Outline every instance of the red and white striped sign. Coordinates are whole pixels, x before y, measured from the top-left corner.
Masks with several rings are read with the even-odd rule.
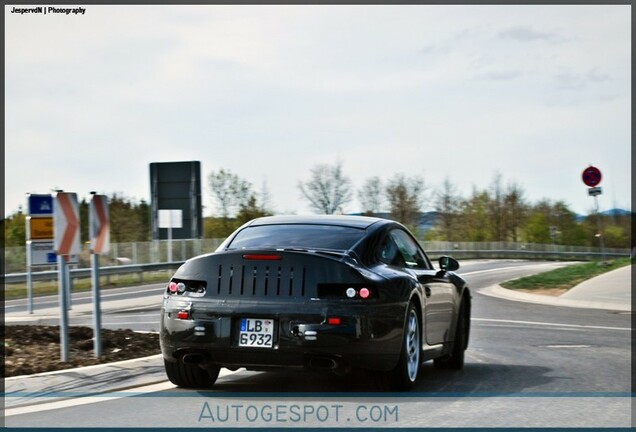
[[[54,250],[57,255],[75,255],[80,253],[79,211],[78,202],[76,193],[71,193],[59,192],[55,195],[54,204]]]
[[[104,254],[109,252],[110,240],[110,229],[108,203],[108,198],[104,195],[94,195],[90,204],[90,249],[95,254]]]

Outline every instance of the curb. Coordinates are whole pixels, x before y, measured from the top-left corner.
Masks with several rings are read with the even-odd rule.
[[[493,285],[477,291],[480,293],[487,296],[499,298],[507,300],[554,306],[569,307],[591,309],[597,309],[627,312],[632,312],[631,304],[626,304],[607,302],[603,302],[576,300],[550,296],[515,291],[504,288],[499,285]]]
[[[161,358],[162,354],[155,354],[155,355],[119,361],[79,367],[38,373],[29,375],[23,375],[8,377],[4,378],[5,383],[15,380],[42,377],[70,373],[80,371],[87,371],[107,367],[117,367],[140,361],[148,361]]]
[[[5,409],[9,409],[40,404],[81,397],[94,397],[138,387],[161,383],[167,381],[163,367],[162,354],[158,354],[150,356],[114,362],[33,374],[4,378],[5,387],[3,395],[5,403]],[[119,379],[104,382],[101,377],[110,375]],[[70,385],[82,381],[81,387]]]

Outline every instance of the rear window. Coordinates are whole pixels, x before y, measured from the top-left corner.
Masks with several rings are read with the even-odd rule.
[[[265,225],[248,227],[240,231],[227,247],[231,249],[287,248],[318,249],[348,250],[364,236],[365,230],[356,228],[326,225],[311,225],[296,224],[292,225]]]

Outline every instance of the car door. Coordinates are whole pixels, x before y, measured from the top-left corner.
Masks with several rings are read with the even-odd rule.
[[[405,268],[409,270],[415,274],[425,293],[424,322],[424,332],[428,345],[443,343],[449,340],[450,330],[454,316],[455,287],[445,272],[435,270],[419,245],[409,234],[402,230],[393,230],[390,234],[402,256]]]

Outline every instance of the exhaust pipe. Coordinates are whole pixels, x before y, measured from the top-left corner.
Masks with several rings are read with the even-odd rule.
[[[184,364],[199,364],[204,363],[205,359],[204,355],[195,353],[191,353],[189,354],[184,354],[181,360]]]
[[[309,367],[315,369],[328,370],[332,370],[337,369],[339,365],[337,361],[331,358],[325,357],[311,357],[309,360]]]

